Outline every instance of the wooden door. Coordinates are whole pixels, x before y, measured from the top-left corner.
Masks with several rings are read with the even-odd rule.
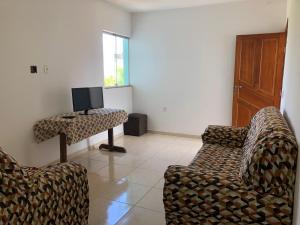
[[[273,34],[243,35],[237,36],[236,47],[235,74],[233,96],[233,105],[232,122],[233,126],[239,127],[248,125],[253,115],[262,108],[268,106],[273,106],[280,107],[280,106],[284,60],[285,53],[286,33],[275,33]]]

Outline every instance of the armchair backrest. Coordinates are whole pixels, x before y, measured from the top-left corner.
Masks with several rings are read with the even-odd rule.
[[[250,123],[249,131],[244,144],[241,163],[240,175],[247,185],[251,185],[258,191],[263,192],[272,191],[273,193],[280,194],[286,190],[294,187],[296,172],[297,150],[297,143],[295,138],[279,110],[274,107],[268,107],[259,111],[253,118]]]

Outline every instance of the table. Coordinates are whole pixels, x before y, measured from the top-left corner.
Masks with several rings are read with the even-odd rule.
[[[77,112],[70,113],[66,113],[54,116],[39,121],[33,126],[34,135],[36,142],[40,143],[47,140],[52,138],[58,135],[60,136],[60,162],[67,162],[67,145],[71,145],[97,134],[102,132],[108,130],[108,144],[102,144],[99,148],[104,150],[121,152],[125,153],[126,149],[122,147],[114,146],[113,133],[113,128],[127,121],[128,117],[127,113],[123,110],[117,109],[110,109],[104,108],[102,109],[90,110],[90,115],[82,115]]]

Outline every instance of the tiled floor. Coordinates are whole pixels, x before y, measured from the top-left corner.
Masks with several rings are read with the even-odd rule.
[[[201,139],[185,138],[154,134],[147,134],[141,137],[124,136],[116,139],[116,145],[124,146],[128,152],[126,154],[101,152],[97,150],[90,151],[72,159],[82,164],[88,169],[88,174],[90,189],[90,225],[165,225],[164,210],[162,199],[162,191],[164,182],[163,175],[167,167],[174,164],[187,165],[195,155],[201,146]]]

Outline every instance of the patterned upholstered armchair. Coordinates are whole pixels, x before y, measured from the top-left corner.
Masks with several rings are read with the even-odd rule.
[[[217,126],[209,126],[203,135],[203,146],[189,166],[170,166],[165,173],[164,200],[167,224],[171,225],[188,224],[241,224],[292,224],[293,195],[296,171],[297,147],[296,140],[279,111],[273,107],[263,109],[256,114],[247,128],[237,128]]]
[[[0,149],[0,224],[5,224],[10,225],[14,224],[35,225],[69,225],[78,224],[83,225],[88,224],[89,203],[88,194],[88,182],[86,173],[86,169],[79,165],[74,163],[68,163],[60,164],[39,169],[37,168],[20,167],[15,160]]]

